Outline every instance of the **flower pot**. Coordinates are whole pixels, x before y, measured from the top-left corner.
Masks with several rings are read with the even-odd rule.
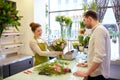
[[[74,49],[78,49],[78,45],[79,43],[77,40],[76,42],[72,42],[72,45]]]
[[[84,53],[87,54],[88,52],[88,48],[84,48]]]
[[[79,51],[82,52],[84,51],[84,46],[79,46]]]

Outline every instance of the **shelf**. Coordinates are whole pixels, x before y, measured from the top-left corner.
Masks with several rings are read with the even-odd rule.
[[[69,41],[77,41],[79,40],[74,40],[70,39],[72,40],[66,40]]]
[[[9,36],[20,36],[22,34],[18,32],[5,32],[1,35],[6,37]]]
[[[23,44],[21,43],[12,43],[10,44],[3,44],[0,46],[4,49],[6,49],[13,48],[23,46]]]

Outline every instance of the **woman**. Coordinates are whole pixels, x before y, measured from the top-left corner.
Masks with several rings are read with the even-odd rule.
[[[47,49],[47,43],[45,42],[46,41],[41,38],[42,33],[42,29],[40,24],[32,22],[31,24],[30,22],[30,26],[32,31],[34,35],[33,40],[30,41],[30,47],[35,54],[34,55],[35,63],[34,61],[34,66],[38,65],[47,61],[48,61],[48,56],[53,55],[62,55],[63,53],[59,51],[52,51],[48,52]]]

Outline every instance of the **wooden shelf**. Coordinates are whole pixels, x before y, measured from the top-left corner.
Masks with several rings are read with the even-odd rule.
[[[21,43],[12,43],[10,44],[3,44],[0,46],[4,49],[6,49],[13,48],[23,46],[23,44]]]
[[[18,32],[5,32],[1,35],[6,37],[9,36],[20,36],[22,34]]]

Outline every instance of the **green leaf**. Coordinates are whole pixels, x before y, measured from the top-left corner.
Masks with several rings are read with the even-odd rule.
[[[20,24],[19,20],[21,20],[22,16],[18,16],[18,13],[19,11],[15,9],[17,8],[13,7],[13,2],[12,1],[0,0],[0,23],[4,24],[4,23],[12,25],[14,27],[19,31],[18,27],[16,26],[20,26]],[[2,28],[0,31],[2,32]]]
[[[83,4],[83,8],[84,12],[86,12],[88,7],[88,4]]]
[[[85,28],[84,22],[82,21],[80,21],[80,28],[83,29]]]
[[[84,36],[80,35],[78,36],[78,40],[81,46],[85,45],[84,44]]]
[[[4,29],[0,24],[0,38],[2,34],[2,33]]]
[[[86,36],[84,40],[84,46],[87,47],[88,46],[90,37],[88,36]]]
[[[19,31],[19,28],[15,25],[16,30]]]

